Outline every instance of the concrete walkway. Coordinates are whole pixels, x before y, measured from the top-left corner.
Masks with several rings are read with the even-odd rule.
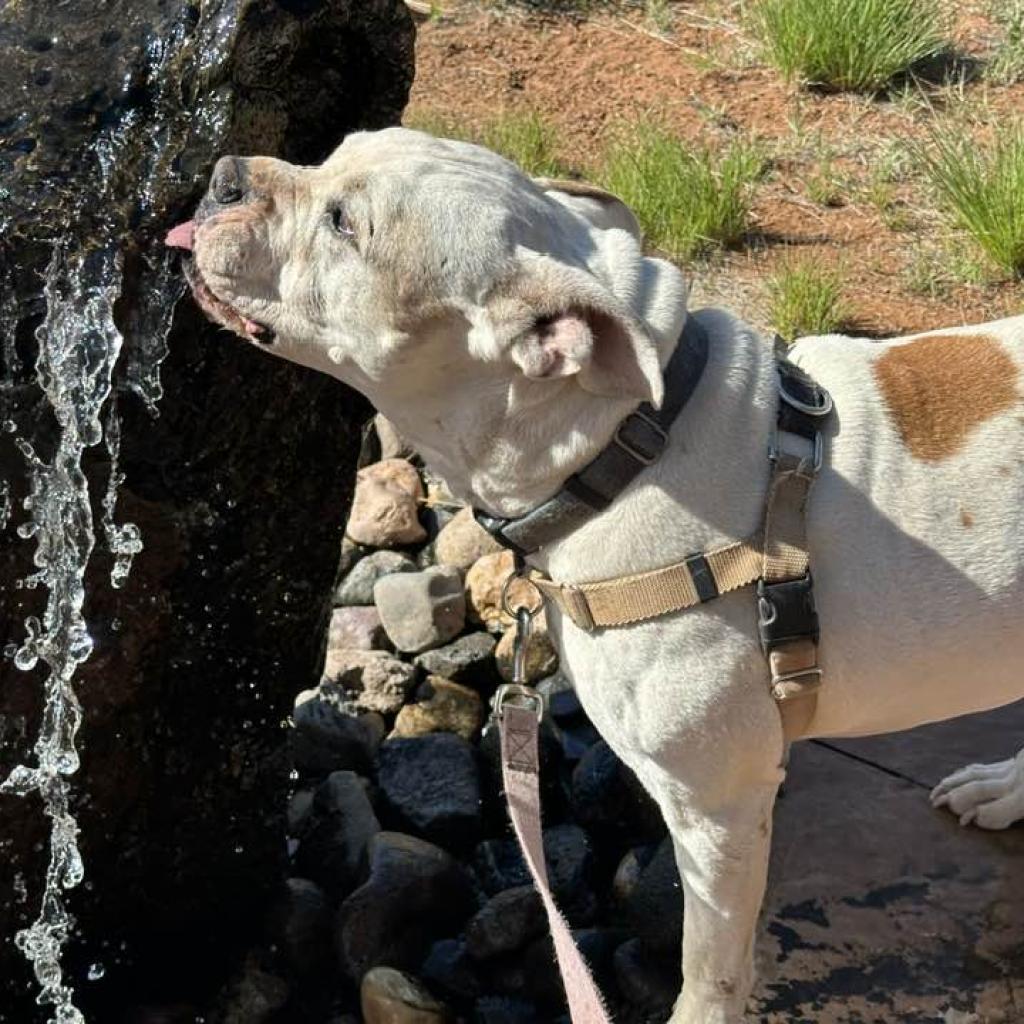
[[[784,793],[776,812],[772,870],[759,942],[757,997],[763,1024],[1024,1024],[1024,824],[998,834],[960,827],[952,813],[931,809],[927,790],[945,775],[968,763],[1008,759],[1024,746],[1024,702],[999,711],[884,737],[862,740],[796,744]]]

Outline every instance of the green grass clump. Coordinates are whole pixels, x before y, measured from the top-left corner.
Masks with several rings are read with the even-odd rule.
[[[621,133],[606,152],[601,178],[602,184],[621,198],[636,214],[650,243],[674,259],[685,260],[740,241],[748,230],[753,188],[764,172],[766,161],[760,149],[750,141],[734,140],[720,149],[684,142],[653,122],[644,121]]]
[[[920,62],[938,55],[948,48],[940,0],[754,0],[749,10],[750,26],[771,61],[788,79],[822,87],[875,93]]]
[[[1001,32],[1002,37],[986,68],[986,77],[998,84],[1012,84],[1024,80],[1024,0],[992,0],[989,6],[989,16]]]
[[[820,262],[807,257],[788,261],[768,279],[766,286],[769,303],[769,318],[776,331],[789,342],[803,336],[833,333],[841,327],[846,317],[841,275],[837,270],[821,266]]]
[[[929,146],[918,148],[917,153],[942,205],[957,226],[967,231],[996,265],[1018,276],[1024,276],[1024,124],[1016,122],[998,130],[992,142],[985,145],[952,131],[947,134],[934,133]]]
[[[557,140],[554,128],[535,112],[505,114],[486,125],[479,140],[485,146],[512,160],[527,173],[534,176],[555,177],[565,174],[566,168],[556,155]]]

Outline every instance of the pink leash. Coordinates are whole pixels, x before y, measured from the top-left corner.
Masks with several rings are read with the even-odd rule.
[[[517,623],[513,683],[499,688],[494,700],[494,709],[500,731],[503,778],[510,818],[525,860],[546,912],[573,1024],[611,1024],[599,990],[573,939],[567,922],[555,902],[548,878],[542,837],[538,732],[543,705],[541,697],[525,683],[524,662],[532,615],[537,612],[522,608],[516,611]]]

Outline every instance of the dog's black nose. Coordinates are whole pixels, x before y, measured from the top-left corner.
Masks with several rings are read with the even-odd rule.
[[[242,200],[247,190],[245,161],[240,157],[227,156],[218,160],[214,168],[209,189],[209,195],[217,204],[226,205],[238,202]]]

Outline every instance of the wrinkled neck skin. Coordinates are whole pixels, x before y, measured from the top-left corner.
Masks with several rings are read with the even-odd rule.
[[[486,346],[473,345],[473,332],[479,329],[479,308],[467,301],[462,308],[425,326],[378,379],[350,379],[421,453],[430,467],[442,477],[457,498],[495,515],[512,516],[524,513],[558,492],[568,477],[589,462],[609,442],[618,423],[640,403],[635,399],[611,398],[585,391],[575,376],[553,379],[526,378],[507,358],[488,361],[473,353]],[[686,320],[686,288],[680,273],[668,263],[641,258],[638,246],[634,258],[616,249],[596,252],[590,270],[645,323],[657,345],[661,366],[667,365]]]

